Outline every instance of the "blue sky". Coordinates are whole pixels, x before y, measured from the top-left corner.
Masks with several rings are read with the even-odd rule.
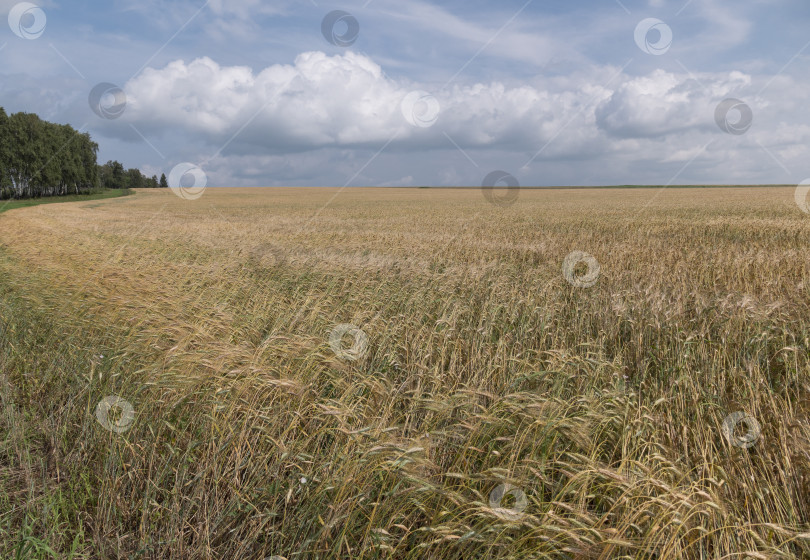
[[[526,185],[737,183],[797,183],[810,177],[809,52],[810,3],[798,0],[695,0],[509,1],[350,0],[340,3],[315,0],[76,1],[33,1],[47,17],[40,37],[20,38],[5,24],[0,32],[0,103],[8,112],[27,111],[89,131],[101,146],[99,160],[116,159],[150,174],[166,173],[184,161],[201,167],[211,186],[332,185],[479,185],[492,170],[505,170]],[[348,47],[332,45],[322,33],[322,20],[335,9],[347,12],[360,25],[357,39]],[[99,82],[119,87],[126,102],[120,117],[110,120],[92,111],[87,98]],[[727,97],[749,106],[753,121],[732,135],[718,127],[714,110]],[[645,53],[662,38],[659,25],[636,41],[636,26],[651,17],[661,21],[673,38],[658,54]],[[0,11],[7,16],[19,2],[0,0]],[[21,22],[22,34],[34,24],[31,14]]]

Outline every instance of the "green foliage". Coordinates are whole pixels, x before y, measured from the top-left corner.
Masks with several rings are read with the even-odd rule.
[[[127,177],[123,165],[116,161],[108,161],[107,163],[99,167],[99,172],[101,185],[105,188],[126,188]]]
[[[37,115],[26,113],[17,113],[9,116],[0,108],[0,198],[25,198],[87,193],[98,187],[98,173],[96,162],[98,146],[87,133],[80,133],[68,125],[58,125],[41,120]]]
[[[108,189],[125,188],[157,188],[161,186],[156,176],[151,177],[146,177],[137,169],[125,169],[123,165],[117,161],[108,161],[107,163],[98,167],[100,176],[100,181],[102,186]]]
[[[8,117],[4,109],[0,106],[0,192],[4,192],[11,184],[10,177],[6,171],[6,162],[8,161],[10,148],[10,139],[8,129]]]
[[[48,122],[31,113],[17,113],[9,116],[0,106],[0,199],[19,199],[89,193],[99,189],[156,188],[162,185],[156,176],[146,177],[137,169],[126,169],[118,161],[110,161],[101,166],[97,165],[98,146],[87,133],[81,133],[69,125],[61,125]]]

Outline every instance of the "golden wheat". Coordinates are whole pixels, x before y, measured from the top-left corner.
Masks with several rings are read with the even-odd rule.
[[[4,377],[0,498],[10,506],[0,521],[8,555],[26,538],[63,556],[79,558],[547,558],[792,558],[810,554],[809,261],[810,219],[795,206],[792,190],[779,188],[523,190],[514,206],[492,206],[477,190],[385,189],[209,189],[194,202],[157,190],[101,202],[52,205],[16,210],[0,218]],[[103,398],[115,396],[132,404],[133,418],[96,417]],[[584,282],[582,262],[563,271],[567,256],[593,256],[595,283]]]

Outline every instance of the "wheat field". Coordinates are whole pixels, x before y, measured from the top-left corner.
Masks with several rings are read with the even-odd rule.
[[[715,188],[522,190],[513,205],[492,204],[476,189],[207,189],[199,200],[184,200],[160,189],[111,200],[26,207],[0,215],[0,366],[0,558],[547,559],[764,559],[810,557],[810,258],[810,218],[797,207],[792,188]]]

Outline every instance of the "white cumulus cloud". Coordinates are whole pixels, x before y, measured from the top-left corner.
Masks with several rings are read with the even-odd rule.
[[[171,138],[173,134],[193,138],[195,154],[170,153],[170,159],[186,157],[218,169],[218,178],[255,176],[250,158],[273,157],[278,173],[308,168],[313,161],[323,160],[322,170],[340,160],[335,151],[362,150],[373,153],[384,147],[386,154],[422,154],[418,159],[440,161],[448,150],[476,165],[478,156],[491,160],[496,153],[509,154],[511,167],[535,177],[538,163],[554,161],[557,169],[566,161],[589,161],[620,173],[627,165],[650,166],[688,161],[697,172],[718,177],[723,173],[709,173],[713,165],[736,159],[744,163],[737,167],[741,180],[745,173],[774,173],[774,157],[786,159],[778,174],[793,160],[800,158],[810,121],[792,115],[805,96],[791,78],[778,78],[766,96],[759,89],[771,79],[735,71],[697,74],[659,70],[634,76],[610,67],[596,67],[591,71],[558,79],[539,76],[528,82],[509,84],[496,81],[431,90],[431,85],[393,79],[370,57],[350,51],[336,56],[315,51],[299,54],[292,64],[276,64],[258,71],[246,66],[224,66],[207,57],[172,62],[160,69],[148,68],[124,86],[128,102],[123,121],[150,138]],[[722,132],[714,121],[714,108],[726,97],[739,97],[751,106],[756,124],[744,137],[733,137]],[[433,126],[413,126],[402,112],[403,98],[421,89],[435,96],[436,103],[417,103],[415,111],[439,109]],[[132,139],[130,129],[114,122],[104,132]],[[390,171],[413,182],[419,180],[408,167]],[[393,182],[392,176],[384,176],[379,182]],[[770,154],[760,146],[774,146]],[[429,114],[422,122],[433,123]],[[455,167],[444,170],[453,176]],[[234,165],[229,173],[228,157]]]

